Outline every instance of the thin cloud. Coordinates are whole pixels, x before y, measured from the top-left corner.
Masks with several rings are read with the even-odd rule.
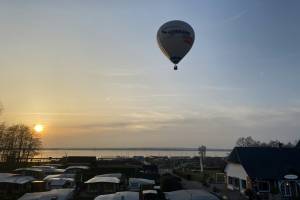
[[[211,120],[212,121],[216,119],[223,119],[226,123],[241,126],[253,127],[262,126],[267,126],[274,125],[280,123],[284,123],[295,124],[294,122],[300,120],[300,107],[294,106],[296,107],[291,107],[267,109],[260,108],[248,106],[215,106],[207,107],[198,110],[202,110],[202,112],[199,112],[199,116],[194,116],[199,118]]]
[[[56,128],[77,132],[82,132],[121,131],[126,131],[128,132],[142,130],[159,130],[168,127],[178,127],[187,125],[198,126],[205,124],[211,124],[221,126],[235,126],[248,128],[269,127],[280,124],[298,126],[298,122],[300,119],[300,106],[294,105],[295,106],[268,109],[251,106],[238,106],[216,105],[206,105],[204,106],[200,106],[192,110],[178,111],[174,111],[171,107],[166,109],[164,112],[158,111],[145,111],[145,107],[141,112],[134,111],[126,114],[118,115],[118,119],[113,118],[113,116],[105,117],[101,116],[102,121],[86,122],[79,122],[75,125],[71,124],[62,124]],[[45,113],[49,115],[60,115],[73,116],[92,115],[92,113]],[[44,113],[33,113],[36,114],[46,114]]]
[[[243,10],[236,14],[227,18],[223,21],[224,24],[227,23],[233,22],[238,20],[244,16],[246,13],[247,15],[248,10],[246,9],[244,10]]]
[[[129,130],[142,129],[155,130],[161,127],[172,126],[178,124],[186,123],[190,120],[178,114],[167,113],[159,112],[145,112],[141,113],[134,113],[122,115],[122,119],[111,121],[103,122],[83,123],[76,125],[65,125],[58,128],[78,130],[76,129],[85,130],[92,130],[96,131],[105,129],[106,130],[123,130],[127,129]]]
[[[122,131],[129,130],[134,131],[135,129],[156,130],[160,128],[162,126],[170,126],[174,124],[182,123],[182,121],[173,119],[173,120],[162,121],[156,120],[148,120],[132,121],[128,121],[124,120],[124,121],[109,122],[89,123],[76,125],[68,126],[63,126],[62,128],[72,129],[77,130],[82,130],[80,131],[87,130],[85,131],[92,130],[96,131],[101,130],[115,130]]]
[[[19,113],[15,112],[8,112],[4,114],[9,115],[30,115],[47,116],[82,116],[99,115],[97,114],[88,113],[80,112],[23,112]]]
[[[116,72],[114,73],[108,73],[104,74],[104,76],[109,77],[129,77],[138,76],[141,74],[136,72],[135,73],[125,72]]]
[[[199,88],[200,90],[213,91],[223,91],[227,92],[225,91],[230,91],[241,90],[241,88],[235,87],[218,86],[210,85],[212,86],[208,85],[206,86],[200,86]]]
[[[201,93],[199,93],[199,91],[208,92],[228,92],[241,90],[241,88],[235,87],[216,86],[211,86],[207,85],[209,86],[201,86],[197,88],[197,91],[195,91],[188,93],[161,93],[145,95],[132,96],[124,98],[124,100],[130,101],[134,101],[143,99],[160,98],[180,97],[192,97],[204,95]]]

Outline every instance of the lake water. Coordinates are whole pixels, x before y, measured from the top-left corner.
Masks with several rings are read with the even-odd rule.
[[[183,151],[175,150],[177,151],[161,150],[41,150],[39,155],[36,157],[45,157],[43,158],[51,157],[56,158],[66,156],[95,156],[99,158],[104,157],[115,157],[120,156],[124,157],[141,156],[188,156],[192,157],[194,156],[198,156],[198,151]],[[205,156],[219,157],[223,157],[227,156],[230,152],[231,151],[207,151]]]

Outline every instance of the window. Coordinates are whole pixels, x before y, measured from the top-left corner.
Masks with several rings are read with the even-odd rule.
[[[234,186],[235,188],[239,188],[240,186],[239,179],[238,178],[234,178]]]
[[[270,191],[270,187],[269,182],[265,181],[259,181],[258,184],[258,190],[262,192],[269,192]]]
[[[240,181],[240,179],[233,177],[228,176],[228,183],[229,185],[233,185],[235,189],[236,188],[239,188],[240,186],[239,179]]]
[[[241,180],[241,183],[242,189],[246,189],[246,180]]]

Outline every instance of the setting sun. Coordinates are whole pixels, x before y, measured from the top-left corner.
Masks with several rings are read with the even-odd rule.
[[[34,126],[34,130],[39,133],[40,133],[44,130],[44,126],[41,124],[37,124]]]

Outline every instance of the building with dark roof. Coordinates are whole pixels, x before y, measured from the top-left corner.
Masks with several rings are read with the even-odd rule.
[[[235,147],[228,157],[227,164],[225,168],[227,188],[233,190],[238,190],[242,193],[244,193],[246,189],[250,189],[254,192],[266,197],[271,193],[278,193],[284,199],[289,199],[300,195],[300,148],[282,148],[260,147]]]

